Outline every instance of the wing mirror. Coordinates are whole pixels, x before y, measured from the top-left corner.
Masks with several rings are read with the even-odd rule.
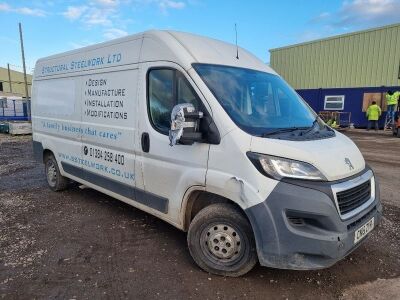
[[[196,110],[193,104],[187,103],[179,104],[174,107],[171,113],[171,127],[169,133],[170,147],[178,144],[191,145],[195,142],[201,142],[203,139],[202,133],[199,130],[200,125],[200,121],[203,117],[203,112]]]

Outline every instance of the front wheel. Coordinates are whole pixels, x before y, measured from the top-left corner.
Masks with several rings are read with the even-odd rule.
[[[61,191],[66,189],[68,184],[68,179],[65,177],[61,175],[57,162],[53,155],[50,155],[46,157],[45,162],[45,171],[47,182],[50,188],[54,191]]]
[[[210,273],[226,276],[237,277],[245,274],[253,268],[257,261],[257,256],[254,237],[251,227],[248,221],[241,211],[232,204],[219,203],[213,204],[201,210],[192,221],[190,225],[187,239],[190,252],[196,263],[204,270]]]

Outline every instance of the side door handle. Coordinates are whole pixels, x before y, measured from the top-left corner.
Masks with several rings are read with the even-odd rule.
[[[141,137],[141,141],[142,151],[145,152],[149,152],[150,148],[150,141],[149,134],[147,132],[143,132]]]

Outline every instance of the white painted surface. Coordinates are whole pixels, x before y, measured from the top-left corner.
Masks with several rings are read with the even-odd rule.
[[[362,170],[366,164],[358,149],[349,139],[338,133],[336,138],[305,142],[299,142],[253,137],[239,129],[233,122],[192,67],[193,63],[221,64],[258,70],[276,74],[272,69],[244,49],[239,49],[240,60],[236,59],[236,46],[219,41],[186,33],[167,31],[151,31],[41,59],[37,63],[34,74],[32,107],[34,140],[41,142],[44,147],[54,152],[59,163],[63,161],[113,180],[168,199],[169,209],[166,215],[126,197],[117,194],[73,176],[63,174],[155,215],[178,227],[182,227],[185,193],[189,190],[206,190],[228,198],[237,203],[244,209],[264,201],[278,183],[258,172],[245,154],[250,151],[285,157],[308,162],[319,168],[328,179],[333,180],[352,175]],[[147,71],[153,67],[169,67],[180,71],[190,83],[213,118],[221,136],[220,146],[196,143],[191,146],[178,145],[170,148],[168,137],[154,130],[147,115],[146,78]],[[150,134],[150,153],[143,153],[141,146],[141,136],[144,131]],[[345,157],[349,158],[355,167],[351,173],[342,161]],[[113,158],[124,156],[123,162],[107,157],[110,152]]]
[[[69,116],[75,113],[75,104],[77,100],[76,95],[76,86],[75,80],[67,78],[58,79],[38,81],[36,85],[37,93],[41,95],[37,99],[36,106],[37,110],[39,110],[41,114],[51,116]]]

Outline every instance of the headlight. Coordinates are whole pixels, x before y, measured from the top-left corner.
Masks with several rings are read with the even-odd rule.
[[[308,163],[284,158],[279,157],[260,154],[256,153],[248,152],[247,155],[259,171],[272,178],[279,180],[283,178],[292,178],[308,180],[325,181],[327,180],[323,174],[316,168],[312,165]]]

